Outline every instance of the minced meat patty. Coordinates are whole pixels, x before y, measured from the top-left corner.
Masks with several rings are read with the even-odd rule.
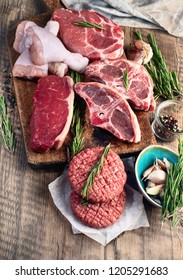
[[[127,177],[124,167],[123,163],[118,155],[110,149],[110,150],[107,156],[105,156],[104,162],[100,171],[100,175],[96,175],[92,187],[88,188],[88,195],[87,200],[94,203],[99,202],[104,202],[109,201],[120,194],[123,190]],[[82,151],[75,156],[74,156],[69,165],[68,174],[69,179],[72,189],[80,195],[81,195],[82,189],[86,181],[91,170],[96,163],[100,160],[104,147],[96,147],[94,148],[89,148]]]
[[[112,200],[107,202],[99,203],[89,203],[85,205],[82,204],[83,200],[76,192],[72,191],[70,197],[70,202],[71,208],[76,217],[82,222],[86,225],[92,227],[97,228],[101,228],[109,226],[115,223],[119,218],[122,213],[125,206],[126,199],[126,195],[124,189],[123,192]]]

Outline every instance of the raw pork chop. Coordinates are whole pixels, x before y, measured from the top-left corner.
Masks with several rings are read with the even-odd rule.
[[[134,142],[136,143],[140,141],[141,135],[139,124],[137,118],[135,114],[132,110],[127,101],[114,89],[102,84],[94,82],[90,82],[86,83],[79,83],[75,84],[75,89],[76,93],[80,95],[86,102],[89,108],[90,114],[90,121],[92,125],[100,127],[109,131],[113,134],[118,138],[130,142]]]
[[[30,148],[34,151],[40,153],[44,153],[51,148],[59,149],[62,145],[68,133],[72,119],[73,109],[74,94],[73,87],[73,81],[70,77],[66,76],[62,78],[54,75],[52,75],[39,79],[36,89],[34,93],[33,101],[34,107],[33,113],[31,117],[30,126],[31,137],[30,142]]]
[[[146,70],[145,67],[134,62],[124,59],[120,58],[120,59],[113,60],[97,61],[93,62],[87,66],[85,73],[85,81],[97,81],[105,84],[115,89],[127,99],[133,108],[147,111],[155,109],[155,103],[153,95],[153,83],[151,78],[149,74]],[[126,69],[128,76],[128,90],[124,85],[123,76]]]
[[[57,10],[52,14],[52,19],[59,22],[60,26],[60,30],[59,32],[60,38],[65,45],[68,50],[79,53],[86,57],[88,57],[90,61],[107,58],[112,59],[119,58],[123,52],[124,34],[119,26],[109,19],[93,11],[85,10],[77,11],[71,10],[67,10],[62,8]],[[85,27],[77,26],[73,23],[78,22],[85,21],[102,26],[105,29],[93,28],[89,28]]]

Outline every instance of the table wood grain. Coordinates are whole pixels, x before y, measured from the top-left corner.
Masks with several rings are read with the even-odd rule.
[[[128,260],[137,259],[141,260],[146,259],[183,259],[183,230],[182,226],[173,231],[168,223],[161,227],[161,210],[150,206],[145,200],[144,202],[150,225],[148,228],[142,228],[126,232],[122,234],[106,246],[102,246],[91,239],[81,234],[77,235],[73,235],[70,224],[62,215],[53,204],[52,199],[48,190],[48,184],[60,175],[63,170],[34,170],[28,167],[17,108],[16,107],[8,112],[17,138],[17,143],[15,155],[9,153],[5,150],[4,146],[0,144],[0,259],[51,259],[70,260],[74,259],[115,260],[124,259]],[[1,0],[0,5],[0,39],[1,43],[0,62],[0,76],[1,92],[3,92],[3,70],[8,68],[9,62],[6,40],[6,35],[9,28],[20,20],[27,18],[33,17],[38,14],[53,10],[60,5],[59,1],[13,0]],[[161,47],[163,53],[168,61],[170,67],[178,73],[180,80],[183,86],[183,39],[171,36],[159,30],[157,40]],[[177,141],[169,143],[164,143],[160,142],[160,144],[171,148],[177,152]],[[127,27],[126,32],[132,32]],[[146,35],[146,30],[143,30],[143,34]],[[167,42],[167,35],[169,39]]]

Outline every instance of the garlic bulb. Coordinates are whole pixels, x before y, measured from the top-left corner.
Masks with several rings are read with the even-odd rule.
[[[131,45],[127,51],[127,58],[130,60],[134,61],[139,64],[147,64],[149,62],[153,55],[153,52],[151,47],[150,44],[143,42],[145,41],[139,40],[135,40],[137,41],[134,41],[132,45]]]

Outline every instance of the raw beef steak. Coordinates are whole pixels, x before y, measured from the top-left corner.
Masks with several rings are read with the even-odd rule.
[[[54,75],[50,75],[39,79],[33,98],[34,109],[31,117],[30,124],[30,131],[31,135],[30,144],[30,148],[34,151],[40,153],[44,153],[51,148],[59,149],[62,145],[68,133],[72,119],[73,109],[74,94],[73,87],[73,81],[70,77],[66,76],[62,78]]]
[[[93,203],[104,202],[108,201],[119,195],[123,190],[127,177],[124,167],[124,165],[119,156],[114,152],[110,150],[107,156],[105,156],[103,164],[99,175],[96,175],[92,186],[88,188],[87,198],[84,195],[84,198]],[[68,171],[68,175],[72,190],[78,193],[77,194],[81,196],[82,190],[85,183],[87,179],[89,174],[94,166],[97,164],[101,157],[102,152],[105,147],[95,147],[93,148],[89,148],[82,151],[72,158],[70,162]]]
[[[153,95],[153,83],[151,78],[145,67],[129,60],[120,58],[120,59],[113,60],[97,61],[93,62],[87,66],[85,73],[85,81],[97,81],[105,84],[115,89],[127,99],[133,108],[141,110],[149,111],[150,110],[154,110],[155,106],[155,103]],[[128,74],[128,88],[125,87],[123,79],[125,70]]]
[[[126,195],[124,191],[119,195],[112,200],[108,202],[100,203],[94,203],[96,204],[89,203],[85,205],[82,204],[82,199],[77,193],[73,192],[71,192],[70,198],[70,202],[71,208],[76,217],[80,220],[85,224],[91,227],[98,228],[103,228],[109,226],[113,224],[118,220],[122,213],[124,209],[126,200]]]
[[[137,118],[135,114],[132,110],[125,98],[121,95],[114,89],[108,86],[95,82],[87,82],[85,83],[79,83],[75,84],[75,89],[76,93],[82,97],[86,102],[89,108],[90,116],[90,121],[92,125],[108,130],[118,138],[122,140],[135,143],[139,142],[141,138],[141,134],[139,124]]]
[[[109,59],[113,59],[118,58],[123,54],[124,33],[118,25],[113,22],[109,19],[93,11],[85,10],[77,11],[64,9],[62,8],[57,10],[52,14],[52,19],[59,22],[60,25],[59,36],[61,40],[65,45],[68,50],[79,53],[86,57],[91,61],[108,58]],[[78,26],[75,25],[75,22],[80,22],[85,21],[102,26],[103,29]]]

